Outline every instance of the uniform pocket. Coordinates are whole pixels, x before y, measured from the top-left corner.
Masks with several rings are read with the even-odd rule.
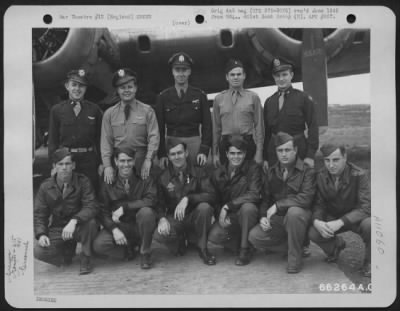
[[[91,116],[88,116],[87,121],[89,125],[95,125],[96,121],[96,118]]]
[[[113,133],[113,135],[115,138],[123,136],[125,132],[124,126],[124,122],[123,121],[119,121],[117,122],[112,122],[111,125]]]
[[[254,123],[254,111],[252,107],[248,105],[240,107],[240,112],[241,116],[240,118],[241,124],[239,125],[243,128],[252,128]]]
[[[146,135],[146,120],[145,116],[136,116],[130,121],[129,125],[131,129],[135,134],[135,136]]]
[[[164,107],[164,111],[165,113],[169,113],[173,112],[176,108],[176,106],[174,105],[165,105]]]
[[[60,128],[60,132],[61,136],[69,136],[72,134],[76,127],[75,120],[71,118],[67,118],[63,120],[62,121]]]

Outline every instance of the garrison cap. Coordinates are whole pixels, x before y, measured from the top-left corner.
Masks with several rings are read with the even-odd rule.
[[[230,59],[227,63],[225,68],[225,72],[226,74],[230,72],[233,69],[238,67],[244,69],[243,65],[241,61],[236,59]]]
[[[294,143],[294,137],[288,134],[289,133],[282,132],[278,132],[274,137],[274,143],[275,147],[277,147],[286,143],[289,141],[293,141]]]
[[[122,85],[133,80],[135,83],[136,85],[137,81],[137,75],[134,71],[129,68],[122,68],[120,69],[114,73],[112,80],[112,83],[113,87],[117,87]]]
[[[166,149],[168,154],[170,150],[171,149],[181,144],[183,145],[185,150],[187,149],[187,144],[180,139],[175,137],[168,137],[166,140]]]
[[[242,151],[247,152],[248,146],[247,142],[242,136],[238,135],[231,135],[228,140],[228,143],[226,148],[226,152],[228,152],[230,147],[232,146]]]
[[[87,76],[87,72],[83,69],[80,69],[76,70],[71,70],[67,75],[67,81],[71,80],[87,86],[89,83]]]
[[[178,66],[188,67],[191,68],[191,67],[194,63],[192,59],[187,53],[183,52],[180,52],[173,54],[169,60],[168,59],[168,63],[171,67]]]
[[[324,143],[320,148],[321,154],[322,152],[323,157],[327,157],[331,154],[338,149],[341,149],[341,152],[345,150],[345,146],[343,144],[335,143]]]
[[[135,149],[127,144],[122,144],[115,148],[114,149],[114,157],[117,158],[118,158],[119,154],[123,153],[129,156],[129,157],[134,158],[136,153]]]
[[[55,164],[59,162],[65,158],[65,157],[70,156],[73,161],[72,154],[67,147],[63,147],[58,149],[53,153],[52,158],[52,163]]]
[[[287,62],[282,59],[278,58],[274,58],[271,65],[271,69],[272,73],[276,73],[281,71],[288,70],[288,69],[293,70],[293,66],[291,63]]]

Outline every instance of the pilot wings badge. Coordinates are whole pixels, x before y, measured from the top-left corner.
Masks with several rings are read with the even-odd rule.
[[[167,189],[169,192],[173,192],[175,189],[175,185],[171,182],[167,185]]]

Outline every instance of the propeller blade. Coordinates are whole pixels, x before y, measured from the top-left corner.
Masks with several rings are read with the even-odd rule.
[[[317,121],[319,126],[328,126],[327,78],[327,66],[326,53],[323,34],[323,29],[318,29],[308,28],[303,30],[302,51],[302,78],[304,91],[308,93],[313,99],[316,105]]]

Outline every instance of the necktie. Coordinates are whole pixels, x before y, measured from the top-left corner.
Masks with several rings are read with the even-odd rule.
[[[288,172],[287,168],[283,168],[282,177],[283,175],[283,181],[287,181],[286,180],[288,176]]]
[[[127,178],[124,182],[124,188],[126,193],[128,194],[130,190],[130,187],[128,179]]]
[[[185,95],[185,93],[183,89],[180,89],[180,99],[183,99]]]
[[[230,177],[232,180],[235,175],[235,169],[233,169],[230,174]]]
[[[335,189],[337,192],[339,185],[339,177],[335,177],[335,182],[334,183]]]
[[[75,115],[78,116],[78,115],[81,110],[81,106],[79,102],[77,102],[73,101],[72,104]]]
[[[179,179],[182,184],[184,183],[184,178],[183,173],[184,172],[180,171],[178,177],[179,175]]]
[[[235,105],[237,101],[238,93],[237,91],[233,91],[232,98],[232,104]]]
[[[284,103],[284,100],[285,92],[281,92],[281,94],[280,94],[278,102],[279,102],[279,112],[282,108]]]
[[[64,183],[63,186],[62,192],[63,200],[67,195],[68,183]]]
[[[127,120],[129,119],[130,111],[130,106],[129,104],[125,104],[124,111],[126,121]]]

